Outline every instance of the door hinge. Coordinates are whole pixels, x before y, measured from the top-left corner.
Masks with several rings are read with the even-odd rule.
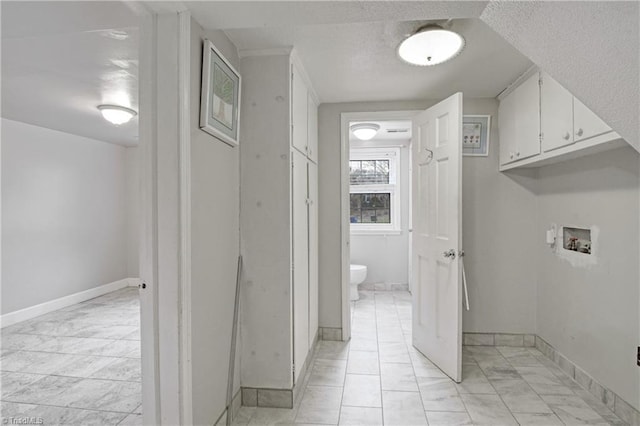
[[[543,84],[543,78],[541,77],[539,77],[539,86],[542,86]]]
[[[541,132],[539,135],[539,139],[541,143],[542,142],[544,137],[544,133]]]
[[[292,373],[294,376],[295,378],[295,370],[296,372],[295,367],[295,363],[292,363]]]

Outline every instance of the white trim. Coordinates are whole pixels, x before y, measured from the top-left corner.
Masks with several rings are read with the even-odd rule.
[[[348,163],[350,155],[350,147],[349,138],[350,134],[349,123],[353,121],[373,121],[405,119],[410,121],[421,110],[410,110],[408,111],[355,112],[349,113],[341,113],[341,156],[340,160],[341,180],[340,188],[341,196],[341,219],[340,223],[341,241],[341,286],[342,290],[341,305],[341,311],[342,341],[348,341],[351,336],[350,305],[349,301],[350,287],[350,233],[349,212],[350,208],[349,197],[350,190],[349,179],[349,170]]]
[[[182,423],[188,425],[193,423],[192,346],[191,321],[192,300],[191,263],[191,143],[190,116],[190,90],[191,52],[190,48],[191,40],[191,15],[189,11],[179,13],[178,45],[179,129],[179,142],[180,155],[179,159],[180,187],[180,263],[179,268],[180,280],[180,326],[181,402],[180,406]]]
[[[0,322],[2,328],[37,317],[44,314],[74,305],[126,287],[130,286],[129,278],[119,280],[90,289],[79,292],[66,296],[36,305],[5,314],[0,317]]]
[[[242,49],[238,50],[238,55],[240,59],[248,57],[259,56],[286,56],[291,54],[293,47],[281,47],[279,48],[251,49]],[[225,35],[228,34],[224,31]]]
[[[141,283],[141,279],[139,278],[127,278],[129,288],[130,287],[139,287]]]

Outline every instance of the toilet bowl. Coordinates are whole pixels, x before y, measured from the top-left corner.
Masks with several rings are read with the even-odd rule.
[[[352,301],[359,300],[358,284],[362,283],[366,279],[367,271],[367,266],[354,264],[350,264],[350,300]]]

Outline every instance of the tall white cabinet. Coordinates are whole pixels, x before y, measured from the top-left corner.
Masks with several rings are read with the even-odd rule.
[[[317,170],[317,113],[317,105],[301,65],[294,60],[291,67],[292,89],[292,141],[291,145],[292,185],[291,199],[292,213],[292,262],[293,306],[294,320],[293,324],[294,334],[293,342],[294,354],[294,381],[297,382],[305,370],[305,365],[309,354],[317,337],[318,325],[318,237],[317,202],[318,189]]]
[[[258,406],[291,407],[296,384],[303,376],[318,333],[318,216],[317,137],[318,105],[317,98],[303,67],[293,51],[292,54],[247,56],[241,59],[241,71],[243,79],[240,152],[241,162],[241,248],[244,260],[241,307],[241,386]]]

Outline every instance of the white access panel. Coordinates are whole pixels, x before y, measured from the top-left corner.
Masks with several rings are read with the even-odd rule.
[[[516,126],[515,131],[517,135],[517,148],[515,154],[516,160],[519,160],[540,154],[540,95],[539,76],[537,73],[530,77],[520,86],[513,92],[515,95],[515,122]]]
[[[318,329],[318,306],[319,302],[318,287],[318,166],[310,161],[308,164],[308,174],[309,196],[310,201],[309,208],[309,226],[308,230],[309,234],[309,333],[309,348],[312,345]]]
[[[515,121],[515,94],[512,93],[500,101],[498,113],[499,121],[499,151],[500,165],[504,165],[515,160],[515,153],[517,149],[517,137]]]
[[[296,150],[292,150],[292,234],[293,244],[292,248],[293,266],[293,337],[294,359],[294,382],[297,382],[309,349],[309,261],[308,208],[307,204],[308,200],[307,158]]]

